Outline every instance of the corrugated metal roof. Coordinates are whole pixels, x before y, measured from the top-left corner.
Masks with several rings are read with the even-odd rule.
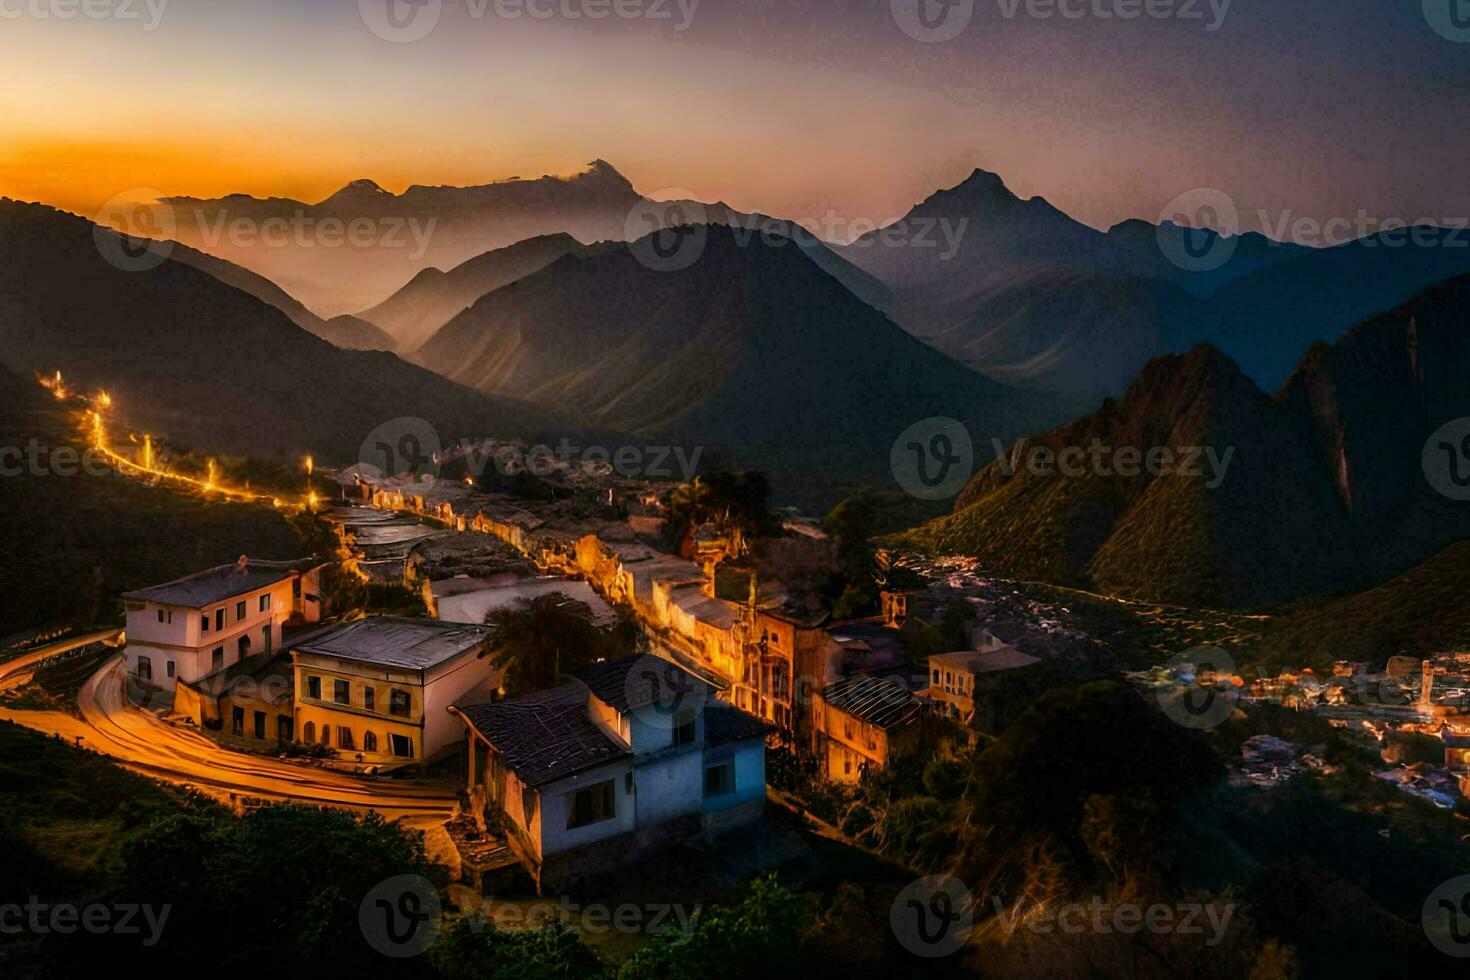
[[[323,630],[296,641],[292,648],[300,651],[337,657],[343,659],[420,670],[427,669],[483,644],[492,634],[486,627],[431,620],[420,620],[392,617],[375,617]]]
[[[527,786],[538,787],[630,755],[629,749],[602,729],[591,717],[587,709],[587,689],[577,682],[497,703],[456,708],[500,755],[504,764]]]
[[[908,721],[917,716],[921,710],[921,702],[911,691],[900,683],[882,678],[863,675],[854,675],[835,682],[822,690],[821,695],[826,703],[860,720],[887,729]]]
[[[122,599],[180,606],[196,609],[265,588],[322,564],[315,557],[291,561],[267,561],[247,559],[243,569],[239,563],[215,567],[171,582],[122,594]]]

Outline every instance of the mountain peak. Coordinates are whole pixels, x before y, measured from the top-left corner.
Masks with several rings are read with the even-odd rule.
[[[322,204],[334,202],[352,201],[356,202],[381,197],[392,197],[392,195],[371,179],[361,178],[352,181],[324,200]]]

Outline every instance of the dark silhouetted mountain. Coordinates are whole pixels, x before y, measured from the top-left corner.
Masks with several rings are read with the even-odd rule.
[[[446,272],[433,268],[424,269],[388,300],[360,314],[361,318],[377,325],[394,337],[403,351],[413,352],[430,338],[439,328],[482,296],[541,269],[565,254],[584,254],[588,247],[565,233],[533,238],[477,256]]]
[[[379,424],[400,417],[420,417],[432,423],[446,441],[469,435],[538,434],[551,411],[471,391],[384,352],[342,350],[294,325],[282,312],[184,262],[167,259],[148,271],[124,271],[103,258],[98,242],[117,242],[115,234],[78,217],[40,205],[0,200],[0,359],[15,371],[62,370],[80,386],[108,388],[128,422],[183,445],[198,445],[220,453],[257,454],[278,460],[314,450],[327,462],[354,462],[365,437]]]
[[[1333,248],[1306,248],[1252,232],[1225,239],[1212,230],[1130,219],[1102,234],[1077,223],[1040,198],[1021,201],[993,174],[977,170],[969,179],[920,203],[902,220],[837,251],[883,281],[893,292],[886,309],[899,324],[988,376],[1040,390],[1078,395],[1117,394],[1150,357],[1183,352],[1206,340],[1233,357],[1247,375],[1268,389],[1277,387],[1315,340],[1336,340],[1355,323],[1401,304],[1424,288],[1470,269],[1470,234],[1435,230],[1390,232]],[[1170,258],[1223,254],[1215,268],[1190,271]]]
[[[990,433],[1014,432],[1028,420],[1065,411],[974,374],[902,331],[817,266],[797,244],[774,236],[742,237],[737,229],[710,224],[683,231],[708,236],[697,261],[678,271],[657,271],[639,261],[649,242],[617,246],[587,257],[565,256],[541,271],[484,297],[449,323],[413,356],[418,363],[480,390],[560,407],[591,423],[659,440],[676,439],[734,453],[744,463],[785,473],[804,472],[830,480],[888,475],[890,446],[903,429],[928,417],[949,416],[966,422],[984,451]]]
[[[1276,396],[1268,397],[1224,355],[1207,346],[1151,362],[1122,396],[1091,416],[1011,446],[1004,466],[999,460],[978,473],[957,502],[955,512],[915,532],[916,539],[938,550],[977,555],[994,571],[1098,588],[1161,601],[1246,607],[1369,585],[1402,572],[1470,534],[1470,509],[1438,493],[1427,479],[1421,457],[1430,435],[1447,422],[1470,415],[1470,331],[1470,276],[1432,288],[1394,311],[1358,325],[1334,345],[1316,344]],[[1218,457],[1234,452],[1217,487],[1210,488],[1208,466],[1203,477],[1102,474],[1089,466],[1082,475],[1036,474],[1020,463],[1038,445],[1055,455],[1070,447],[1090,448],[1095,442],[1107,448],[1213,447]]]
[[[1437,283],[1470,273],[1470,232],[1423,227],[1382,233],[1330,248],[1311,250],[1294,260],[1265,268],[1226,284],[1211,298],[1208,340],[1241,363],[1250,375],[1270,391],[1280,385],[1313,342],[1337,340],[1356,323],[1395,308]]]

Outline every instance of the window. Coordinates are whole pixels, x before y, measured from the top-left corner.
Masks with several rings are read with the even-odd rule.
[[[390,714],[402,716],[408,716],[411,712],[411,701],[409,692],[393,688],[390,692]]]
[[[214,629],[221,632],[225,626],[225,616],[226,610],[222,607],[215,611]]]
[[[170,678],[175,677],[175,661],[170,660],[166,662],[166,676]]]
[[[932,678],[931,683],[937,685],[940,683],[940,671],[938,668],[934,668],[932,672]]]
[[[225,652],[224,647],[218,647],[213,650],[211,654],[211,671],[217,671],[223,669],[224,665],[224,656]]]
[[[731,793],[734,789],[734,766],[733,761],[710,767],[705,770],[705,781],[704,796],[709,797],[716,797]]]
[[[271,608],[271,597],[268,593],[260,596],[258,602],[258,612],[268,612]]]
[[[244,601],[239,601],[236,605],[236,618],[237,622],[246,618],[247,603]]]
[[[321,678],[317,676],[309,676],[306,678],[307,696],[312,699],[320,700],[321,696]]]
[[[414,756],[412,739],[404,735],[392,734],[390,736],[392,753],[394,757],[412,759]]]
[[[850,775],[852,771],[852,764],[851,757],[845,754],[843,759],[844,775]]]
[[[673,732],[673,745],[678,746],[692,744],[696,737],[696,720],[697,716],[695,710],[691,708],[684,708],[675,713],[675,726]]]
[[[315,723],[309,721],[304,725],[303,732],[303,740],[307,743],[315,742]]]
[[[139,656],[137,663],[137,668],[136,673],[137,677],[143,680],[152,680],[152,667],[150,658],[145,656]]]
[[[575,791],[570,797],[567,812],[567,830],[589,825],[613,818],[615,813],[614,781],[609,780]]]
[[[157,612],[157,619],[158,623],[163,624],[165,621],[164,609],[159,609]]]
[[[251,644],[249,636],[240,636],[237,641],[237,659],[243,659],[249,655]]]
[[[328,724],[323,724],[321,728],[320,737],[320,744],[329,746],[331,738],[331,726]]]
[[[345,750],[355,750],[355,742],[352,730],[344,726],[338,726],[338,748]]]
[[[266,739],[266,714],[262,711],[255,711],[253,714],[253,720],[254,738],[262,740]]]
[[[371,731],[367,731],[364,735],[363,744],[363,748],[365,752],[376,752],[378,749],[377,737],[375,733]]]
[[[244,734],[244,708],[237,706],[232,708],[231,728],[232,734],[239,736]]]
[[[262,632],[264,651],[268,658],[273,653],[273,630],[272,625],[268,624],[263,627]]]
[[[210,630],[210,622],[208,614],[202,614],[200,625],[201,634],[207,634]]]
[[[288,716],[282,715],[277,717],[277,739],[279,742],[286,743],[291,741],[293,737],[293,719]]]
[[[333,679],[333,699],[335,703],[345,705],[350,705],[350,690],[348,681],[341,679]]]
[[[366,710],[371,711],[375,710],[375,689],[370,686],[364,686],[363,693],[363,705]]]

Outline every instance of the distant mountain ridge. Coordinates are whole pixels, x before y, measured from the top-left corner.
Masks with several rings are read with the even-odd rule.
[[[976,475],[951,514],[911,534],[914,540],[941,551],[978,555],[996,573],[1032,576],[1155,600],[1203,605],[1254,606],[1370,585],[1402,572],[1470,534],[1470,508],[1439,493],[1427,478],[1422,458],[1426,441],[1443,424],[1470,415],[1470,331],[1470,276],[1431,288],[1400,308],[1364,322],[1334,344],[1317,343],[1275,397],[1265,394],[1224,355],[1208,346],[1151,361],[1123,396],[1094,414],[1009,447],[1006,466],[995,462]],[[1023,465],[1029,451],[1042,446],[1055,456],[1068,447],[1091,446],[1094,439],[1107,447],[1209,447],[1234,453],[1216,488],[1183,476],[1036,474]]]
[[[960,185],[931,195],[900,220],[835,251],[881,280],[891,290],[892,302],[885,308],[900,325],[987,376],[1045,391],[1076,395],[1117,394],[1150,357],[1185,351],[1205,340],[1233,356],[1247,375],[1270,389],[1280,384],[1314,340],[1336,340],[1355,323],[1396,306],[1436,282],[1470,272],[1470,248],[1441,247],[1434,234],[1393,245],[1412,236],[1389,232],[1332,248],[1309,248],[1251,232],[1226,239],[1213,231],[1131,218],[1102,233],[1075,221],[1038,196],[1022,201],[996,175],[979,169]],[[938,224],[963,233],[952,256],[910,243],[905,234]]]
[[[653,439],[675,439],[729,452],[747,464],[789,474],[807,471],[831,482],[887,476],[890,447],[903,429],[932,416],[966,419],[979,431],[1016,433],[1033,418],[1057,418],[1064,409],[980,377],[906,334],[823,270],[803,247],[775,236],[743,236],[738,229],[713,224],[687,230],[706,237],[696,262],[675,271],[650,268],[639,259],[646,242],[608,247],[588,256],[565,255],[538,272],[485,296],[442,328],[413,357],[418,364],[483,391],[559,407],[588,422]]]
[[[447,440],[466,436],[535,436],[558,424],[559,412],[471,391],[384,352],[342,350],[300,328],[278,309],[186,262],[164,257],[144,271],[127,271],[110,263],[99,248],[122,238],[82,218],[41,205],[0,199],[0,361],[17,372],[63,369],[76,384],[109,389],[131,423],[180,444],[278,459],[315,451],[325,464],[355,462],[363,442],[375,427],[396,418],[423,418]]]

